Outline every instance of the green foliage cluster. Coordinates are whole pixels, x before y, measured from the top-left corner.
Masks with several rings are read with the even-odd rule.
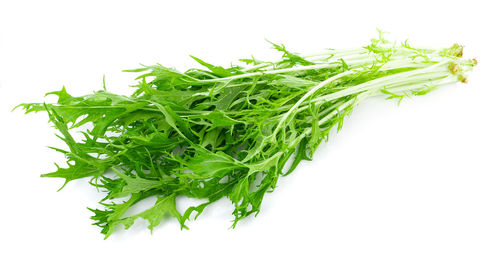
[[[379,36],[364,48],[340,50],[330,49],[316,54],[302,55],[290,52],[282,45],[272,44],[273,48],[282,53],[282,58],[276,61],[261,61],[254,59],[242,59],[243,65],[226,68],[210,64],[198,58],[193,57],[203,68],[195,68],[182,72],[159,65],[147,66],[127,72],[140,72],[134,94],[127,96],[114,94],[104,89],[85,96],[72,96],[64,89],[48,93],[58,97],[58,102],[20,104],[28,112],[47,111],[51,122],[60,133],[59,137],[68,145],[67,149],[53,148],[66,156],[67,164],[41,176],[63,178],[66,182],[91,176],[90,184],[106,194],[100,203],[103,209],[91,209],[95,223],[107,238],[119,224],[129,228],[137,218],[147,219],[152,230],[166,216],[174,217],[184,229],[187,220],[200,215],[207,206],[224,197],[228,198],[234,206],[234,227],[242,218],[259,213],[265,194],[274,190],[280,176],[290,174],[302,160],[311,160],[319,144],[328,138],[331,128],[341,129],[343,120],[360,101],[370,96],[384,94],[399,101],[411,95],[423,95],[442,85],[462,80],[477,62],[461,58],[462,47],[457,45],[444,49],[420,49],[412,47],[406,42],[402,44],[392,43]],[[132,216],[125,217],[128,209],[148,197],[156,197],[156,203],[151,208]],[[204,203],[190,207],[182,213],[176,208],[176,199],[180,196],[203,199]],[[74,131],[82,132],[84,139],[75,141]],[[90,124],[91,129],[81,130],[83,124]]]

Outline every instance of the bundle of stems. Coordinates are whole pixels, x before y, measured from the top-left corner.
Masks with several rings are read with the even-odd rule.
[[[57,170],[41,176],[64,178],[66,182],[91,176],[90,184],[106,194],[100,203],[102,209],[91,209],[95,223],[107,238],[119,224],[129,228],[138,217],[149,221],[151,231],[166,216],[173,216],[184,229],[186,220],[200,215],[207,206],[226,196],[234,205],[234,225],[243,218],[259,212],[265,194],[274,190],[279,177],[291,173],[302,160],[310,160],[319,144],[327,139],[331,128],[341,129],[343,120],[359,102],[368,97],[382,95],[399,101],[412,95],[423,95],[442,85],[466,81],[466,73],[476,65],[476,61],[462,58],[462,47],[456,44],[445,49],[424,49],[412,47],[406,42],[400,44],[387,41],[381,36],[364,47],[342,50],[331,49],[308,55],[294,54],[281,45],[271,44],[283,56],[277,61],[261,61],[254,58],[240,60],[244,64],[225,68],[192,57],[205,68],[195,68],[182,72],[159,65],[147,66],[127,72],[140,72],[134,92],[131,96],[116,95],[104,89],[91,94],[77,97],[70,95],[65,89],[47,94],[59,96],[56,103],[38,103],[20,104],[27,112],[45,111],[69,149],[53,148],[66,156],[68,162],[63,168],[57,165]],[[151,208],[134,215],[126,214],[130,207],[149,197],[156,197],[156,202]],[[202,199],[203,203],[189,207],[181,213],[176,206],[176,200],[181,196]],[[83,139],[76,141],[73,130],[83,133]],[[86,130],[81,129],[83,124],[90,124],[91,128]]]

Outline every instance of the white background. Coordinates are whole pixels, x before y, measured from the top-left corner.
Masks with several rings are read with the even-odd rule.
[[[489,4],[495,1],[296,1],[46,1],[0,0],[0,215],[1,255],[139,255],[487,255],[500,255],[500,114],[498,7]],[[313,52],[321,49],[363,46],[376,34],[376,27],[389,32],[389,37],[419,45],[448,46],[455,42],[465,45],[465,56],[478,58],[479,64],[469,78],[470,83],[449,85],[427,95],[406,100],[398,107],[396,103],[375,98],[364,101],[345,122],[344,129],[319,148],[313,162],[303,162],[293,174],[280,180],[276,191],[266,196],[259,217],[246,219],[234,230],[229,229],[232,209],[228,200],[222,200],[208,209],[197,221],[188,223],[191,230],[182,232],[174,221],[167,221],[150,234],[143,221],[126,231],[118,231],[105,242],[97,227],[92,226],[87,206],[94,207],[101,196],[83,180],[70,183],[60,192],[55,192],[64,181],[58,179],[40,178],[39,174],[54,170],[53,161],[63,162],[62,156],[45,147],[61,145],[43,113],[24,116],[21,111],[9,112],[17,103],[50,101],[54,98],[42,98],[45,92],[57,90],[65,84],[71,94],[80,95],[101,89],[104,73],[109,91],[130,94],[134,76],[120,71],[156,62],[183,70],[196,64],[187,56],[193,55],[221,65],[252,54],[262,58],[273,56],[265,39],[285,43],[289,49],[298,52]]]

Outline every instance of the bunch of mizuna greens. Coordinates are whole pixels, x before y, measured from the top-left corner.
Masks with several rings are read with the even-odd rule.
[[[64,178],[66,182],[91,176],[90,184],[106,194],[100,203],[102,209],[91,209],[95,223],[107,237],[120,225],[129,228],[138,217],[148,221],[151,231],[166,216],[174,217],[184,229],[186,220],[198,217],[206,207],[224,197],[228,198],[234,206],[233,228],[242,218],[259,213],[265,194],[274,190],[280,177],[291,173],[302,160],[310,160],[319,144],[327,139],[331,128],[341,129],[343,120],[359,102],[370,96],[383,95],[398,101],[412,95],[423,95],[442,85],[458,82],[466,82],[466,74],[477,62],[462,58],[462,46],[456,45],[442,49],[423,49],[411,47],[408,43],[392,43],[380,36],[365,47],[341,50],[331,49],[313,54],[303,55],[290,52],[282,45],[272,44],[273,48],[282,53],[281,59],[274,61],[263,61],[253,58],[239,60],[244,64],[227,68],[213,65],[193,57],[204,69],[195,68],[182,72],[158,64],[128,71],[139,73],[135,92],[128,96],[114,94],[104,89],[85,96],[72,96],[64,89],[48,93],[59,97],[55,104],[42,103],[20,104],[27,112],[47,111],[51,122],[60,133],[59,137],[68,145],[67,149],[52,148],[66,155],[67,164],[41,176]],[[127,214],[127,210],[142,200],[155,197],[157,202],[150,208],[134,215]],[[176,200],[180,197],[203,199],[202,203],[181,212],[176,208]],[[83,139],[75,140],[74,130],[80,131]],[[84,124],[90,129],[82,129]]]

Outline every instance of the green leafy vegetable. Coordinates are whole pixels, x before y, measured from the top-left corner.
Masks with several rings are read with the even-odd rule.
[[[130,96],[117,95],[104,90],[78,97],[70,95],[65,88],[49,94],[58,96],[58,101],[52,104],[38,103],[20,104],[28,112],[47,111],[51,122],[60,133],[59,137],[67,144],[68,150],[53,148],[67,156],[67,167],[57,167],[56,171],[41,176],[64,178],[66,182],[91,176],[91,184],[107,194],[100,203],[104,209],[91,209],[95,223],[107,238],[119,224],[128,229],[138,217],[149,221],[151,231],[166,216],[175,217],[183,229],[187,220],[200,215],[207,206],[224,197],[232,201],[234,208],[234,225],[243,218],[259,213],[265,193],[273,191],[280,176],[290,174],[302,160],[311,160],[318,145],[327,138],[331,128],[341,129],[343,120],[361,100],[371,96],[384,95],[399,102],[410,95],[423,95],[442,85],[465,80],[465,75],[476,64],[475,60],[461,59],[462,47],[457,45],[444,49],[421,49],[412,47],[406,42],[399,44],[389,42],[380,36],[364,48],[341,50],[331,49],[308,55],[292,53],[282,45],[272,44],[273,48],[281,52],[283,57],[276,61],[261,61],[254,58],[243,59],[244,65],[227,68],[210,64],[198,58],[192,57],[206,69],[190,69],[184,72],[158,65],[127,71],[141,73],[137,79],[136,91]],[[136,215],[125,217],[129,208],[142,200],[156,196],[156,205]],[[179,196],[205,199],[204,203],[192,206],[180,214],[175,205]],[[85,137],[81,140],[74,140],[73,131],[80,131]],[[93,129],[82,131],[80,127],[88,122]]]

